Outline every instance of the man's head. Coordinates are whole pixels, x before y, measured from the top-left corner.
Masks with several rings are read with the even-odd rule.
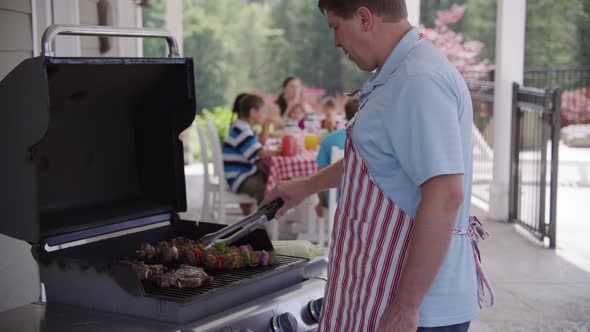
[[[372,71],[382,66],[391,51],[411,26],[407,20],[407,12],[405,0],[318,0],[318,7],[327,18],[329,26],[333,30],[335,46],[342,48],[348,58],[356,64],[361,70]]]
[[[239,105],[239,109],[238,114],[240,119],[244,120],[250,123],[258,124],[262,124],[266,119],[266,111],[264,108],[265,103],[261,97],[254,95],[246,95],[240,100]]]
[[[345,111],[346,121],[350,121],[358,111],[359,107],[359,100],[356,98],[352,98],[354,99],[349,99],[345,104],[344,109],[345,107]]]
[[[336,15],[344,19],[348,19],[352,18],[360,7],[365,7],[370,10],[373,14],[384,18],[385,20],[395,22],[405,18],[407,18],[407,10],[405,0],[318,0],[318,6],[321,12],[331,11]]]

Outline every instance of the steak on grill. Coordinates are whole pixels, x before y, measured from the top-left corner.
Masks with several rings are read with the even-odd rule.
[[[163,274],[154,276],[153,279],[158,287],[165,288],[171,287],[182,288],[195,288],[200,287],[214,279],[207,275],[202,268],[182,264],[179,268]]]

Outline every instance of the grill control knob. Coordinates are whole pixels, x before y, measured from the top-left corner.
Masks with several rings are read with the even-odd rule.
[[[271,320],[271,332],[293,332],[297,331],[298,327],[297,318],[292,314],[288,312],[282,314],[273,316]]]
[[[320,314],[323,301],[323,298],[318,298],[320,299],[313,300],[309,302],[308,303],[307,308],[309,313],[313,320],[317,323],[319,323]]]

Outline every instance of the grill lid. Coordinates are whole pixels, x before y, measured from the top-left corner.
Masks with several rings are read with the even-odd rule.
[[[68,239],[73,240],[173,218],[177,211],[186,211],[186,200],[182,142],[177,136],[193,122],[195,111],[194,80],[192,59],[180,58],[65,58],[41,56],[25,60],[0,82],[0,101],[2,105],[0,128],[0,150],[3,154],[3,161],[0,165],[0,213],[4,219],[0,223],[0,233],[32,243],[45,242],[47,238],[75,234]],[[95,36],[102,31],[119,30],[96,26]]]

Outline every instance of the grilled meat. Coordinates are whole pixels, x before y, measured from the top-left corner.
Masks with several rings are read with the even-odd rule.
[[[154,276],[160,275],[164,273],[164,266],[159,264],[153,265],[148,265],[141,261],[121,261],[121,263],[128,264],[130,265],[134,272],[137,276],[139,280],[144,280],[152,278]]]
[[[211,282],[213,278],[207,275],[202,268],[182,264],[179,269],[173,270],[164,274],[155,276],[153,278],[158,287],[165,288],[171,287],[182,288],[192,288],[201,287],[207,283]]]
[[[156,245],[142,244],[138,253],[139,257],[160,263],[165,264],[176,262],[192,266],[204,266],[210,269],[222,269],[229,270],[252,266],[263,266],[272,265],[276,260],[276,254],[272,251],[253,251],[252,245],[244,245],[239,247],[233,246],[227,247],[222,243],[218,243],[214,246],[206,249],[203,246],[190,239],[182,237],[178,237],[167,241],[160,241]]]

